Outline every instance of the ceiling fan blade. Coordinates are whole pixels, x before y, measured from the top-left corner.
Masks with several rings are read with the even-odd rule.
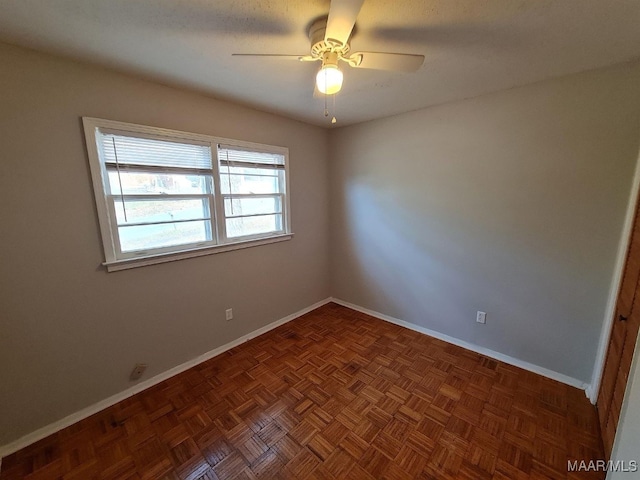
[[[423,63],[424,59],[424,55],[374,52],[354,52],[349,59],[349,64],[356,68],[374,69],[407,72],[414,72],[418,70]]]
[[[336,40],[342,44],[346,44],[352,31],[364,0],[332,0],[331,2],[325,35],[325,41],[332,40]]]

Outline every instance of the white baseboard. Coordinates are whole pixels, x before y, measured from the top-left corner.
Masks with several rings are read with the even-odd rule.
[[[571,386],[584,390],[588,396],[590,385],[571,377],[504,354],[470,343],[430,329],[383,314],[336,298],[331,298],[332,302],[377,318],[444,341],[477,353],[535,373]]]
[[[1,466],[1,459],[23,448],[107,408],[163,381],[227,351],[241,344],[305,314],[330,302],[330,297],[301,310],[271,323],[226,344],[216,348],[182,364],[170,369],[121,392],[105,399],[26,435],[8,444],[0,446],[0,468]]]

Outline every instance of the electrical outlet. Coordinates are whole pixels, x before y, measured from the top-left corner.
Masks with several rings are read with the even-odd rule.
[[[226,320],[229,321],[233,319],[233,311],[230,307],[230,309],[226,309],[225,313],[226,317]]]
[[[478,311],[477,310],[476,322],[478,323],[485,324],[486,322],[486,312]]]
[[[130,380],[133,381],[140,379],[140,378],[146,369],[147,368],[147,364],[136,364],[130,376]]]

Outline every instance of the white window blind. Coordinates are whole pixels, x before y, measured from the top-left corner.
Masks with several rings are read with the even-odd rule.
[[[283,154],[262,152],[255,151],[247,149],[239,149],[238,147],[218,145],[218,156],[222,165],[228,165],[241,164],[247,166],[252,166],[256,168],[269,168],[284,169],[285,163],[285,158]]]
[[[104,160],[107,165],[134,166],[143,166],[159,168],[168,168],[197,169],[211,170],[212,166],[210,145],[196,144],[147,138],[127,136],[110,133],[101,133],[100,138],[104,155]]]

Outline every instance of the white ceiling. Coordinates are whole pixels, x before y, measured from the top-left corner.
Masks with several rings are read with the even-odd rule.
[[[640,0],[365,0],[351,44],[353,50],[425,54],[425,63],[417,73],[407,74],[345,68],[344,86],[336,101],[337,126],[342,126],[581,71],[640,58]],[[231,57],[231,53],[269,53],[308,54],[309,46],[306,29],[312,20],[328,13],[330,0],[0,0],[0,40],[105,65],[171,84],[183,86],[318,125],[330,126],[323,114],[323,100],[313,98],[313,82],[319,64],[277,59]]]

